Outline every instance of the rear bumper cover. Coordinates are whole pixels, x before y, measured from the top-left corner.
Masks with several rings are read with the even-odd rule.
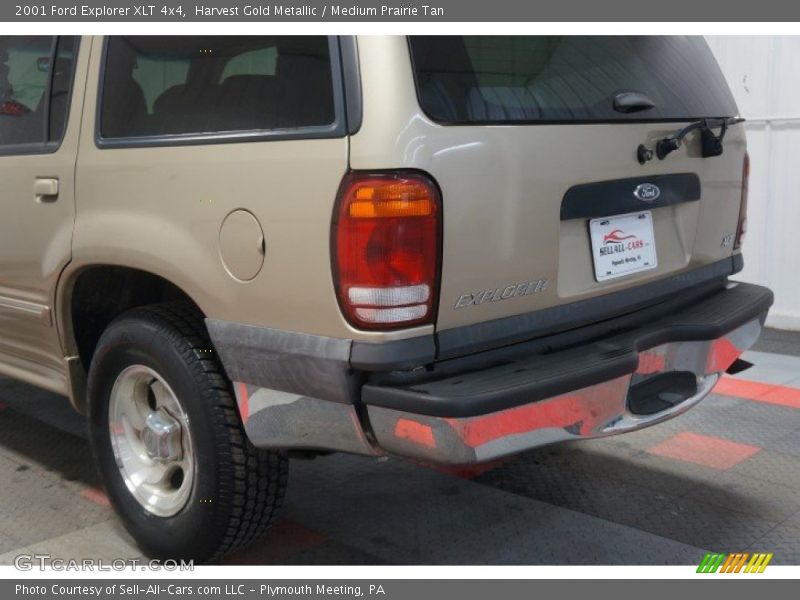
[[[708,395],[722,372],[759,337],[761,320],[756,319],[713,341],[688,341],[665,343],[637,354],[639,366],[632,372],[591,385],[494,412],[468,417],[448,417],[424,415],[368,404],[369,420],[379,447],[388,452],[440,463],[467,464],[482,462],[560,441],[608,436],[644,428],[683,413]],[[667,378],[644,404],[662,404],[653,412],[636,412],[630,401],[634,393],[656,377],[671,374],[693,376],[693,387],[687,390],[683,376],[673,386]]]
[[[332,450],[378,455],[387,452],[434,462],[460,464],[480,462],[558,441],[611,435],[652,425],[686,411],[709,393],[720,374],[757,340],[773,296],[768,289],[748,284],[733,284],[682,309],[653,318],[644,324],[556,352],[502,356],[486,353],[436,364],[433,369],[373,376],[363,386],[356,375],[346,380],[360,392],[357,403],[338,402],[327,393],[312,396],[314,371],[309,369],[294,389],[276,389],[234,378],[238,402],[248,435],[256,446]],[[214,339],[230,375],[224,349]]]

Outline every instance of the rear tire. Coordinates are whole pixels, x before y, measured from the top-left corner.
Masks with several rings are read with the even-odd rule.
[[[284,497],[289,464],[285,452],[255,449],[245,435],[231,387],[212,348],[201,315],[189,305],[175,303],[135,308],[113,321],[100,338],[89,370],[88,383],[90,437],[93,453],[110,500],[128,531],[150,557],[211,562],[255,540],[269,527]]]

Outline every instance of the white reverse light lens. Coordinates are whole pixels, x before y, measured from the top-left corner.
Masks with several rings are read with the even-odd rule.
[[[404,306],[404,307],[380,309],[376,308],[363,308],[359,307],[355,308],[355,312],[359,319],[365,322],[372,323],[395,323],[409,321],[414,321],[423,318],[427,313],[428,309],[427,305],[422,305]]]
[[[427,302],[430,296],[430,287],[426,284],[410,286],[386,287],[349,287],[348,296],[351,304],[355,306],[400,306],[423,303]]]

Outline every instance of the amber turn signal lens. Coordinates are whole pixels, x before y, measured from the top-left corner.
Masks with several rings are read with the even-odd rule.
[[[422,199],[420,200],[412,200],[364,201],[357,201],[350,205],[349,212],[350,216],[354,218],[374,218],[429,216],[434,211],[431,199]]]
[[[427,216],[433,214],[434,206],[433,190],[426,184],[421,181],[410,179],[399,182],[394,181],[388,182],[384,179],[376,178],[369,178],[353,183],[353,188],[350,193],[353,199],[349,206],[349,215],[353,218],[379,218]]]

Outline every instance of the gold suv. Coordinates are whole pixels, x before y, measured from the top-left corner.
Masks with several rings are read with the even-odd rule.
[[[473,464],[558,441],[609,435],[645,427],[685,411],[709,393],[722,372],[744,366],[738,357],[758,336],[773,296],[768,289],[727,280],[742,267],[748,172],[745,137],[732,95],[703,39],[675,37],[142,37],[0,36],[0,373],[69,396],[76,409],[86,413],[94,455],[113,506],[143,549],[153,556],[213,560],[259,536],[269,525],[285,491],[289,453],[347,452],[371,456],[387,453],[431,462]]]

